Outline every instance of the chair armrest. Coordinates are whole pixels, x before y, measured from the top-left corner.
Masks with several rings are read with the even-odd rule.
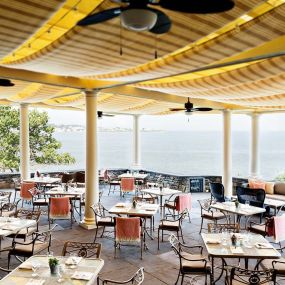
[[[275,264],[280,263],[285,265],[285,261],[274,260],[273,262],[272,260],[272,265],[273,269],[275,269],[274,266]]]
[[[108,283],[119,284],[125,284],[131,282],[133,278],[130,279],[125,281],[117,281],[110,279],[105,279],[103,280],[99,278],[99,280],[101,280],[103,285]]]
[[[180,243],[180,246],[187,249],[200,249],[200,253],[204,252],[203,251],[203,246],[198,245],[190,246]]]
[[[188,261],[201,261],[205,263],[205,267],[207,262],[207,261],[206,257],[198,258],[192,258],[194,259],[190,258],[187,258],[181,255],[180,256],[181,258]]]

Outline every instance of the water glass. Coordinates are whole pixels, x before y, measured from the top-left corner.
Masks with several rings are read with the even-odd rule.
[[[247,207],[248,208],[250,204],[250,203],[247,199],[245,202],[245,207]]]
[[[228,237],[228,233],[226,229],[222,229],[222,234],[221,232],[222,236],[222,245],[226,246],[227,244]]]
[[[37,271],[39,268],[39,264],[37,262],[33,262],[32,264],[32,268],[33,274],[32,272],[32,277],[37,277],[38,276]]]
[[[63,278],[65,274],[65,269],[63,265],[59,265],[58,270],[58,277],[57,282],[60,283],[64,282],[64,278]]]

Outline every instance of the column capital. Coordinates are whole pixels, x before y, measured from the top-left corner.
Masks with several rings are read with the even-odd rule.
[[[81,92],[87,97],[96,96],[97,96],[97,94],[101,91],[96,89],[95,90],[91,89],[90,89],[83,89]]]

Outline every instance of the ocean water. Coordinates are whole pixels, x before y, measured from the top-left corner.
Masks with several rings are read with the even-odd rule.
[[[154,131],[153,132],[141,132],[141,150],[142,168],[160,172],[187,175],[222,175],[222,133],[218,132]],[[99,168],[130,168],[132,163],[132,132],[99,132]],[[272,179],[285,170],[285,135],[280,132],[265,132],[260,134],[260,172],[262,177],[266,179]],[[72,165],[56,165],[42,166],[40,171],[85,169],[85,132],[59,132],[54,135],[62,144],[62,150],[71,153],[76,159],[76,163]],[[232,154],[233,176],[240,177],[247,177],[249,173],[250,134],[247,132],[233,132],[232,137]]]

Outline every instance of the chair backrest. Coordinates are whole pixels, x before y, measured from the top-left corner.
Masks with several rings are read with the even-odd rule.
[[[198,200],[198,202],[200,205],[201,209],[201,213],[204,211],[209,211],[210,209],[211,203],[211,199],[204,199],[202,200]]]
[[[144,279],[144,269],[142,266],[134,275],[132,279],[132,284],[137,285],[139,285],[143,283]]]
[[[80,242],[70,241],[66,241],[64,244],[63,250],[62,253],[63,256],[69,255],[73,255],[75,254],[80,257],[87,258],[95,257],[96,258],[100,258],[101,249],[102,247],[101,243],[90,243]]]
[[[52,219],[69,219],[71,214],[71,206],[69,197],[50,197],[49,202],[49,217]]]
[[[124,242],[140,241],[141,239],[141,219],[138,217],[116,217],[115,220],[115,238],[117,242],[121,242],[126,241]]]
[[[99,218],[105,217],[105,209],[101,203],[99,202],[97,203],[96,203],[90,206],[90,207],[93,211],[95,216],[95,223],[97,226],[98,221],[98,217]]]
[[[20,202],[20,198],[19,200],[13,203],[10,202],[2,204],[1,208],[0,209],[0,215],[3,216],[7,216],[14,215],[17,210],[18,203]]]
[[[127,177],[126,179],[126,177],[121,179],[121,191],[124,192],[131,192],[135,190],[135,179],[132,177]]]
[[[28,201],[32,200],[32,196],[30,192],[28,191],[31,189],[35,187],[37,185],[33,182],[22,182],[21,184],[20,193],[20,197],[24,200],[30,200]]]
[[[218,202],[225,202],[224,191],[224,187],[222,183],[214,182],[210,182],[210,186],[211,196]]]
[[[176,235],[172,234],[171,234],[168,239],[172,247],[178,248],[179,243],[180,243]]]
[[[232,224],[224,224],[208,223],[208,232],[211,233],[220,233],[224,231],[235,233],[239,233],[240,231],[240,225],[236,223]]]
[[[249,204],[253,206],[259,207],[263,207],[264,205],[265,196],[266,196],[265,190],[261,189],[254,189],[237,186],[236,190],[238,199],[239,202],[245,204],[246,201],[249,201]]]
[[[262,271],[250,270],[240,268],[236,267],[233,267],[230,272],[230,276],[227,276],[228,282],[229,285],[238,284],[243,285],[241,284],[256,285],[265,285],[274,284],[273,279],[273,270]]]
[[[192,206],[192,197],[191,193],[186,193],[188,194],[184,194],[178,195],[175,199],[175,204],[176,210],[180,212],[184,210],[185,209],[191,210]]]
[[[6,196],[7,197],[7,201],[5,198],[6,201],[10,202],[11,198],[12,192],[1,191],[0,194],[0,196]],[[2,201],[4,201],[3,199]]]
[[[132,199],[135,200],[137,202],[142,202],[151,204],[155,204],[155,197],[153,197],[153,196],[149,194],[150,195],[146,196],[143,194],[139,195],[141,196],[136,196]]]
[[[41,215],[41,211],[37,210],[33,211],[33,210],[22,209],[18,209],[15,213],[15,217],[23,219],[27,219],[34,220],[38,223]]]

